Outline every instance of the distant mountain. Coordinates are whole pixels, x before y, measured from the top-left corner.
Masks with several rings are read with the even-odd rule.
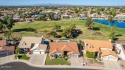
[[[36,4],[31,6],[72,6],[69,4],[59,4],[49,3],[47,4]]]

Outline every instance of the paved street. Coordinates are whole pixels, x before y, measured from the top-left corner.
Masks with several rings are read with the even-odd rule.
[[[122,70],[122,68],[121,68],[119,63],[116,61],[104,61],[104,65],[106,69],[107,68],[109,70]]]
[[[0,57],[0,64],[2,64],[13,61],[15,57],[14,55],[9,55],[11,56]]]
[[[48,55],[44,54],[34,54],[30,56],[30,58],[29,62],[36,65],[44,65],[45,64],[46,56]]]
[[[11,63],[10,63],[0,66],[0,70],[93,70],[95,69],[90,69],[76,68],[44,68],[46,67],[42,68],[36,67],[32,67],[24,63],[18,62],[13,62]],[[97,69],[96,68],[96,70],[97,70]]]

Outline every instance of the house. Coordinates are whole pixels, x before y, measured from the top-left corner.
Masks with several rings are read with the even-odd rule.
[[[121,44],[116,44],[116,47],[115,45],[117,53],[119,57],[123,60],[125,60],[125,45]]]
[[[43,37],[23,37],[20,42],[18,47],[21,49],[22,49],[22,53],[26,53],[27,55],[27,53],[34,54],[44,54],[46,51],[47,45],[44,44],[44,40]]]
[[[52,42],[50,43],[50,47],[49,54],[50,58],[54,58],[55,54],[57,56],[63,56],[61,55],[68,56],[68,58],[78,58],[80,54],[78,48],[77,43],[75,42]]]
[[[26,22],[30,22],[35,21],[35,18],[25,18]]]
[[[10,55],[14,54],[15,48],[15,46],[11,46],[7,45],[7,41],[5,40],[0,40],[0,57]]]
[[[85,46],[84,54],[85,53],[86,55],[86,51],[95,53],[95,56],[100,57],[101,57],[102,60],[108,60],[117,61],[118,59],[118,57],[114,49],[115,49],[113,45],[110,41],[100,40],[84,40]]]

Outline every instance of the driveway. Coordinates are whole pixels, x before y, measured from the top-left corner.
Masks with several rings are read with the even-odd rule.
[[[78,58],[71,58],[69,59],[71,64],[71,66],[81,66],[81,64],[83,61],[82,57]]]
[[[32,54],[31,56],[30,54],[30,58],[29,62],[33,64],[40,65],[44,65],[45,63],[47,54]]]
[[[13,61],[15,58],[15,56],[13,55],[8,55],[10,56],[0,57],[0,65],[5,63]]]
[[[104,61],[104,65],[106,69],[111,70],[122,70],[122,68],[121,68],[119,63],[116,61]]]

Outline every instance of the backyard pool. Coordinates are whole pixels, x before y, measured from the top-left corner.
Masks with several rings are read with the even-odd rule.
[[[125,28],[125,22],[120,22],[116,20],[113,21],[113,23],[111,23],[107,20],[97,19],[93,19],[93,21],[99,23],[100,24],[104,24],[110,26],[114,26],[115,25],[119,28]]]
[[[55,42],[69,42],[69,40],[58,40]]]

